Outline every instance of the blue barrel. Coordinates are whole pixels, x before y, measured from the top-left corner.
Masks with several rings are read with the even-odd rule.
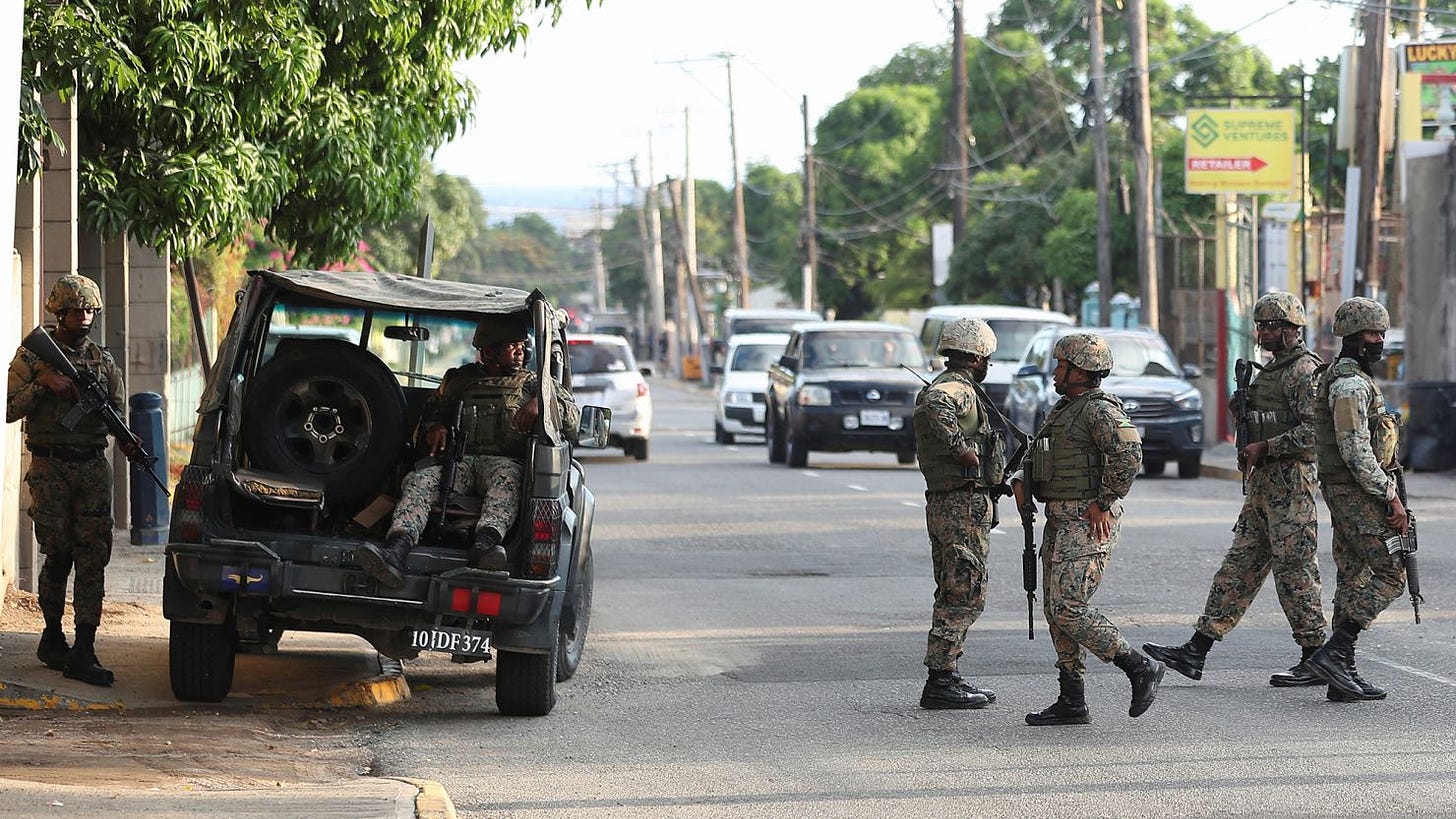
[[[158,486],[139,469],[133,468],[129,470],[130,480],[130,540],[133,545],[165,544],[169,528],[170,510],[169,501]],[[152,392],[141,392],[130,396],[129,426],[138,437],[144,449],[158,458],[151,470],[164,485],[169,479],[167,444],[162,411],[162,396]]]

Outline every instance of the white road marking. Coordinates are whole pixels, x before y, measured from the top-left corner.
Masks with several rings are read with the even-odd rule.
[[[850,484],[846,487],[853,491],[866,492],[870,491],[867,487],[860,485],[854,484]]]
[[[1456,681],[1439,675],[1378,657],[1362,651],[1361,656],[1391,668],[1433,681],[1449,687],[1456,688]]]

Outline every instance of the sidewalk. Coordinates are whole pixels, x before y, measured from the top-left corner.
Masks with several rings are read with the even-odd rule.
[[[161,615],[161,547],[131,545],[126,531],[118,531],[107,579],[108,594],[97,642],[98,653],[117,678],[113,687],[89,686],[41,665],[33,653],[42,621],[33,595],[10,589],[0,616],[0,708],[14,712],[61,711],[99,715],[132,711],[205,715],[238,715],[270,709],[333,709],[377,706],[409,699],[410,690],[399,662],[383,657],[359,637],[331,634],[285,633],[277,655],[241,654],[237,657],[232,691],[221,704],[189,704],[176,701],[169,688],[168,623]],[[362,777],[331,784],[284,782],[270,789],[170,790],[59,785],[0,778],[0,818],[63,811],[69,816],[156,817],[206,814],[230,816],[452,817],[455,809],[444,789],[435,782]],[[57,759],[46,766],[45,780],[87,782],[87,770],[77,770],[75,778],[56,774]],[[66,731],[65,717],[57,715],[56,731]]]

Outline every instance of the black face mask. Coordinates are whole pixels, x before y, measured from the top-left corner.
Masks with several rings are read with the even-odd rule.
[[[1363,342],[1361,345],[1361,356],[1367,362],[1373,363],[1382,359],[1384,346],[1383,342]]]

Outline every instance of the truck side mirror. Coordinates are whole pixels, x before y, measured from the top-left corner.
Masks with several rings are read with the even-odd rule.
[[[600,406],[589,405],[581,407],[580,422],[578,428],[578,445],[585,448],[599,449],[606,448],[609,438],[612,413],[610,408]]]

